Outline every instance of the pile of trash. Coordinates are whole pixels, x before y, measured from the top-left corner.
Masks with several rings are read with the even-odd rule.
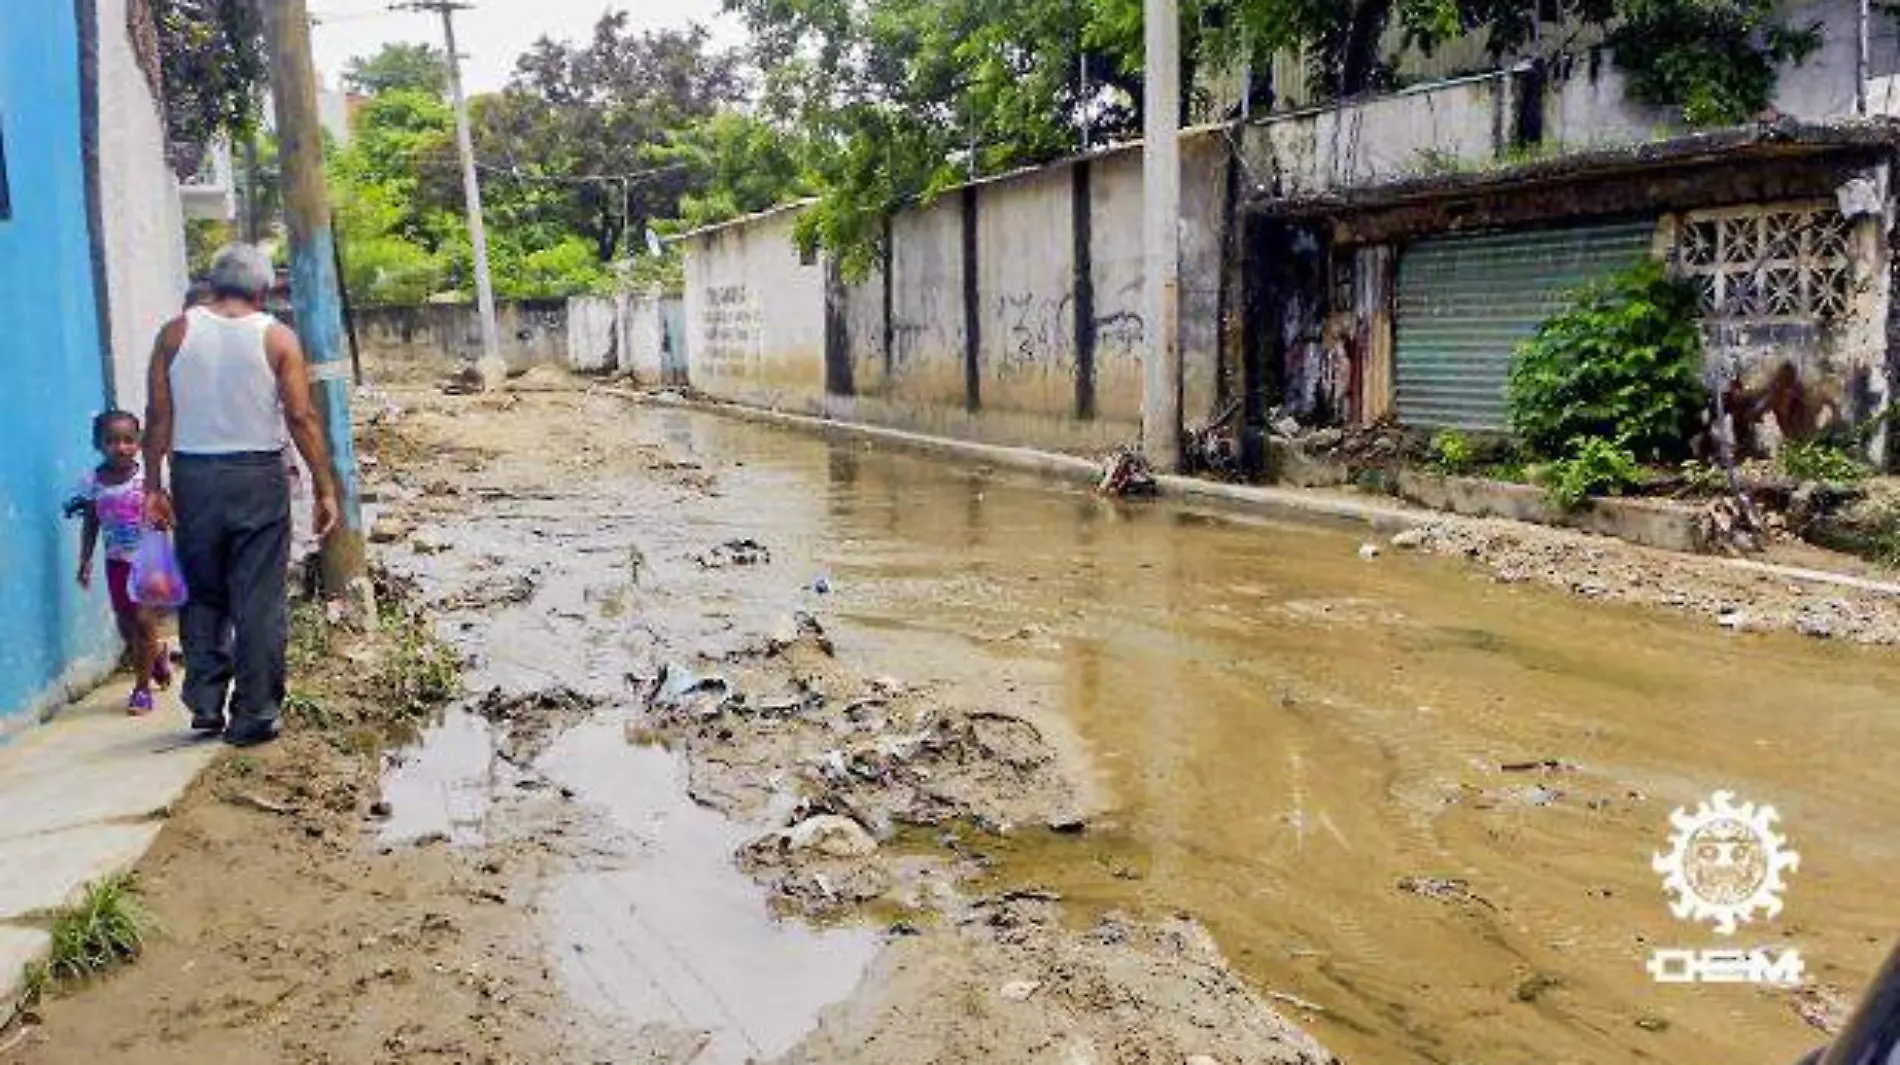
[[[772,824],[774,830],[745,849],[741,864],[785,907],[815,916],[883,895],[891,884],[884,846],[904,828],[944,829],[961,823],[991,834],[1009,834],[1025,821],[1073,832],[1081,823],[1072,789],[1057,763],[1054,747],[1033,723],[1002,711],[950,709],[899,680],[853,678],[836,664],[830,638],[816,618],[801,612],[723,658],[665,662],[652,677],[634,678],[640,712],[628,724],[629,734],[682,751],[690,764],[694,799],[734,816]]]
[[[1102,475],[1097,484],[1097,491],[1102,495],[1119,498],[1152,498],[1158,495],[1158,483],[1151,467],[1146,458],[1133,450],[1124,448],[1116,451],[1108,458]]]

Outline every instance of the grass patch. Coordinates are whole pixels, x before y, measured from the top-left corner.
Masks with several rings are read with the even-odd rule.
[[[137,903],[135,878],[128,873],[102,879],[87,886],[79,904],[54,915],[50,931],[53,944],[48,959],[27,966],[22,981],[24,999],[31,1004],[59,985],[84,982],[138,958],[155,925],[152,917]]]
[[[384,620],[384,632],[389,642],[378,658],[370,681],[375,697],[386,707],[391,723],[410,722],[433,714],[461,693],[461,663],[453,651],[435,637],[426,620],[414,614],[402,613]]]
[[[328,662],[333,644],[334,627],[330,622],[325,605],[318,599],[297,599],[291,603],[287,659],[290,670],[293,674],[303,675],[321,671]]]

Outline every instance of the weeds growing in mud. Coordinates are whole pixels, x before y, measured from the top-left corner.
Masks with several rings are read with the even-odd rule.
[[[431,715],[457,696],[461,689],[461,664],[453,652],[436,638],[422,618],[406,613],[393,620],[385,619],[386,633],[391,641],[379,658],[371,683],[392,721],[407,722]]]
[[[414,591],[386,573],[376,573],[377,618],[375,632],[356,632],[333,622],[322,602],[307,599],[291,606],[291,670],[298,683],[283,704],[284,716],[312,733],[322,733],[356,751],[373,743],[357,732],[408,729],[427,720],[462,692],[462,661],[432,631],[426,613],[414,605]]]
[[[59,984],[85,981],[138,957],[154,925],[151,916],[136,902],[136,882],[131,874],[119,874],[88,885],[79,904],[55,914],[51,929],[52,946],[48,959],[27,966],[22,982],[24,1000],[31,1003]]]

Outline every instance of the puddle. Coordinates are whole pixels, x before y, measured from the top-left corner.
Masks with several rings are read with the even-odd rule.
[[[439,724],[426,729],[415,745],[394,753],[382,779],[382,796],[392,813],[379,829],[379,841],[388,844],[410,844],[429,837],[445,839],[454,846],[481,846],[490,841],[489,819],[496,790],[515,775],[498,757],[492,727],[482,718],[458,707],[447,712]]]
[[[643,843],[639,854],[615,868],[560,876],[542,900],[559,975],[576,1004],[633,1029],[654,1025],[710,1036],[694,1063],[733,1065],[779,1055],[810,1031],[821,1008],[848,997],[880,943],[877,934],[861,928],[817,929],[773,918],[758,887],[734,868],[731,855],[754,833],[685,799],[686,783],[678,758],[663,749],[627,744],[617,723],[597,721],[575,728],[558,740],[539,764],[549,776]]]

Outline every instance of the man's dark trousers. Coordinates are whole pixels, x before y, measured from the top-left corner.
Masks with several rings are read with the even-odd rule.
[[[180,615],[180,633],[187,663],[183,697],[196,723],[225,718],[227,699],[231,726],[276,724],[285,697],[287,626],[286,580],[291,532],[289,482],[281,452],[224,455],[174,455],[172,465],[177,548],[190,596]]]

